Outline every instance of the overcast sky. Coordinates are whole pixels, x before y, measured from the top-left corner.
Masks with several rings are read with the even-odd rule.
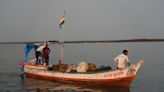
[[[7,42],[16,41],[27,41],[50,40],[60,40],[62,35],[59,26],[59,19],[63,14],[65,9],[66,13],[64,28],[64,39],[67,40],[109,40],[122,39],[145,38],[164,38],[164,0],[0,0],[0,42],[9,41]]]

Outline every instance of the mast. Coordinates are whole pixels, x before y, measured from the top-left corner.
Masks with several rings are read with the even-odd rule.
[[[61,63],[63,63],[64,59],[64,28],[62,28],[62,34],[61,47]]]
[[[64,25],[63,25],[65,21],[65,14],[66,12],[64,10],[64,16],[62,16],[60,22],[60,26],[62,33],[61,46],[61,57],[59,61],[59,65],[61,62],[61,65],[64,61]]]

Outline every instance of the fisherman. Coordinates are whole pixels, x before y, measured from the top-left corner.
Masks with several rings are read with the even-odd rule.
[[[115,57],[114,60],[117,66],[117,69],[121,69],[126,67],[130,65],[128,55],[128,51],[127,50],[123,50],[123,53]]]
[[[43,50],[46,46],[46,43],[41,43],[41,44],[36,50],[36,64],[43,64],[43,60],[42,56]]]
[[[43,50],[43,59],[47,66],[49,65],[49,56],[50,50],[48,46],[48,42],[46,42],[46,45],[44,49]]]

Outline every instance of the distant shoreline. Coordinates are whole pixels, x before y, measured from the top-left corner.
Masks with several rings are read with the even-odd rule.
[[[79,41],[64,41],[64,43],[113,43],[128,42],[164,42],[164,39],[126,39],[124,40],[91,40],[85,41],[87,40]],[[39,43],[44,41],[28,41],[26,42],[0,42],[0,44],[23,44],[31,42],[32,43]],[[55,43],[59,43],[59,41],[55,40],[50,40],[47,42]]]

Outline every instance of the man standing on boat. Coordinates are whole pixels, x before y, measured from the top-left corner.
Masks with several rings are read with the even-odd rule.
[[[43,43],[37,48],[36,53],[36,64],[43,64],[43,60],[42,56],[43,50],[46,46],[46,43]]]
[[[117,65],[117,69],[121,69],[127,67],[129,64],[130,66],[128,55],[128,51],[127,50],[123,50],[123,53],[114,58],[114,60]]]
[[[49,56],[50,50],[48,46],[48,42],[46,42],[46,46],[43,50],[43,59],[47,66],[49,65]]]

